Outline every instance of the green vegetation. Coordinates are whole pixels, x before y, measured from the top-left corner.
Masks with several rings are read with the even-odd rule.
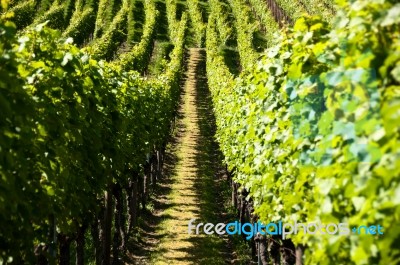
[[[205,32],[206,26],[203,22],[203,15],[198,0],[187,0],[187,5],[188,11],[192,25],[194,38],[194,42],[197,47],[203,47],[204,43]]]
[[[300,234],[292,237],[294,244],[307,247],[304,254],[305,264],[392,264],[400,253],[396,243],[400,230],[396,226],[400,211],[400,203],[398,199],[400,162],[398,153],[399,139],[399,117],[396,113],[399,101],[399,59],[398,55],[399,39],[399,21],[393,15],[400,10],[398,5],[391,1],[374,2],[364,1],[341,1],[340,10],[332,26],[317,17],[305,17],[298,20],[294,26],[282,33],[277,45],[268,49],[258,65],[250,66],[232,85],[232,79],[216,50],[216,37],[213,28],[214,21],[210,18],[208,33],[208,78],[212,89],[218,128],[218,139],[229,167],[236,175],[235,180],[250,192],[249,196],[254,201],[255,211],[263,222],[277,221],[298,222],[347,223],[351,226],[381,224],[391,233],[379,237],[369,235],[353,236],[336,236],[334,241],[327,237]]]
[[[179,27],[179,38],[170,56],[166,72],[150,80],[140,77],[137,72],[129,71],[134,68],[124,65],[124,70],[118,65],[92,59],[103,56],[97,47],[91,55],[71,44],[71,40],[61,38],[61,33],[39,24],[27,30],[17,39],[15,27],[5,15],[1,21],[1,91],[1,150],[1,218],[2,228],[0,232],[2,259],[16,264],[34,263],[35,255],[46,255],[38,243],[43,242],[50,248],[50,262],[56,246],[52,242],[55,235],[60,245],[58,261],[64,265],[69,256],[61,246],[72,244],[67,238],[95,222],[101,209],[112,212],[111,205],[107,201],[121,186],[125,187],[133,178],[132,172],[140,172],[141,165],[145,164],[148,155],[161,148],[166,140],[173,117],[179,90],[179,82],[182,63],[186,24],[185,15]],[[111,227],[101,218],[101,228],[110,244],[102,250],[105,256],[111,248],[111,238],[106,235]],[[150,16],[155,13],[154,4],[145,10]],[[82,249],[76,248],[77,257],[82,258]],[[99,204],[99,198],[105,196],[105,205]],[[102,37],[113,34],[108,30]],[[57,226],[57,235],[52,232]],[[18,168],[19,174],[13,173]],[[118,204],[120,199],[115,195]],[[87,13],[93,9],[87,8]],[[43,19],[39,17],[36,22]]]
[[[279,26],[277,22],[273,16],[271,11],[269,9],[265,0],[249,0],[254,11],[260,22],[260,27],[264,32],[266,43],[264,46],[273,46],[271,45],[274,44],[275,37],[273,36],[277,34],[279,27]]]
[[[62,34],[63,37],[69,37],[73,38],[75,44],[79,45],[83,44],[88,36],[94,29],[94,19],[95,21],[94,11],[92,7],[83,8],[82,6],[78,4],[80,1],[78,0],[77,3],[75,11],[72,16],[69,25]]]
[[[129,7],[128,0],[124,0],[124,2],[121,8],[118,12],[112,21],[109,27],[104,32],[100,38],[95,39],[91,45],[91,52],[95,58],[104,58],[109,60],[115,57],[117,49],[122,41],[123,41],[126,30],[127,18]]]
[[[36,17],[31,26],[34,27],[38,25],[47,21],[48,21],[48,26],[57,29],[62,29],[66,26],[66,22],[64,19],[64,10],[67,5],[67,3],[66,2],[60,3],[56,0],[51,6],[48,11],[47,11],[42,15]]]
[[[146,14],[145,23],[143,27],[143,34],[140,43],[134,46],[131,51],[123,54],[118,62],[119,65],[124,69],[134,69],[140,72],[144,71],[148,65],[153,48],[153,43],[156,36],[157,28],[156,22],[159,18],[159,13],[156,9],[155,1],[151,0],[145,0],[145,12]]]
[[[253,18],[252,19],[250,8],[245,4],[244,0],[229,0],[235,19],[234,18],[234,23],[237,35],[237,46],[242,66],[247,67],[255,63],[258,57],[258,55],[253,44],[254,33],[255,33],[257,26]]]
[[[204,169],[205,181],[196,184],[207,207],[202,217],[208,219],[217,209],[209,203],[215,197],[214,190],[225,194],[229,183],[232,213],[242,222],[295,222],[348,223],[350,228],[361,225],[379,225],[384,227],[384,235],[341,235],[329,236],[298,233],[285,240],[267,236],[239,243],[237,236],[229,243],[240,246],[238,252],[246,256],[235,259],[250,262],[245,253],[251,248],[253,260],[258,254],[262,263],[287,264],[298,262],[305,264],[397,264],[400,260],[399,238],[400,202],[400,5],[397,0],[337,0],[336,4],[329,0],[212,0],[206,2],[195,0],[26,0],[2,1],[0,12],[0,264],[68,264],[74,254],[78,265],[90,262],[105,265],[128,259],[128,239],[139,235],[136,226],[146,224],[142,213],[158,206],[149,200],[162,175],[165,151],[177,114],[183,75],[204,98],[209,87],[213,108],[191,96],[184,98],[188,116],[198,117],[196,111],[214,110],[216,122],[216,138],[223,156],[209,157],[185,168]],[[211,154],[211,126],[204,121],[198,121],[206,127],[193,129],[192,137],[208,136],[198,140],[199,147],[182,149],[202,159]],[[211,169],[207,165],[212,159],[225,161],[228,182],[213,190]],[[193,260],[206,258],[222,264],[231,255],[217,256],[223,243],[215,237],[200,255],[192,255]],[[188,217],[177,213],[182,201],[179,185],[173,185],[177,200],[173,216]],[[180,179],[177,183],[191,187],[190,179]],[[185,56],[187,48],[192,52],[197,56]],[[182,74],[186,62],[189,71]]]
[[[37,1],[35,0],[31,0],[29,1],[24,1],[16,5],[7,12],[9,15],[13,14],[13,20],[16,24],[17,25],[17,29],[22,29],[32,23],[35,15],[35,11],[37,3]]]

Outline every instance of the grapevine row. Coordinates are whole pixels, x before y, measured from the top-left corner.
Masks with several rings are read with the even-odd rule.
[[[245,4],[244,0],[229,0],[230,5],[235,18],[234,23],[237,35],[237,44],[240,57],[241,65],[246,68],[250,65],[254,64],[258,56],[258,55],[253,46],[253,35],[256,28],[255,23],[251,19],[250,11],[249,7]]]
[[[203,21],[203,15],[199,5],[199,0],[189,0],[186,2],[187,4],[188,11],[192,25],[192,27],[194,30],[194,39],[196,46],[201,47],[204,45],[204,41],[206,26],[204,22]]]
[[[108,5],[108,0],[99,0],[98,8],[97,13],[95,24],[94,37],[95,38],[96,38],[100,37],[109,25],[111,22],[107,20],[107,11],[110,7]]]
[[[328,5],[325,3],[330,1],[307,0],[301,0],[300,3],[304,5],[309,14],[314,15],[319,15],[324,18],[324,20],[330,21],[333,17],[335,13],[334,9],[332,9],[332,4]]]
[[[135,19],[134,15],[135,5],[136,0],[129,0],[128,20],[127,23],[128,30],[127,31],[127,40],[128,44],[132,44],[134,42],[135,32]]]
[[[47,11],[43,14],[36,17],[33,22],[32,26],[35,26],[42,23],[46,22],[47,20],[49,21],[48,26],[55,29],[60,29],[60,30],[64,29],[64,28],[66,24],[64,18],[64,11],[66,4],[65,2],[59,3],[58,1],[54,1],[52,5],[50,7],[48,11]]]
[[[14,15],[14,20],[16,24],[18,29],[22,29],[32,23],[35,15],[36,10],[37,2],[36,0],[30,0],[28,1],[24,1],[12,7],[6,14],[9,13],[7,14],[13,13]]]
[[[59,264],[69,264],[69,248],[72,240],[77,240],[77,257],[82,263],[85,230],[91,227],[96,253],[104,255],[95,257],[108,265],[110,254],[112,222],[115,227],[113,251],[114,260],[118,258],[118,250],[124,247],[122,243],[135,222],[139,200],[145,203],[149,181],[155,182],[160,170],[160,152],[153,151],[163,149],[179,94],[179,81],[182,67],[187,17],[185,13],[178,25],[174,47],[165,73],[157,79],[142,79],[137,72],[124,72],[118,65],[96,60],[64,39],[60,39],[61,33],[42,26],[28,29],[17,42],[15,27],[8,21],[0,20],[1,61],[0,75],[4,77],[0,83],[1,118],[0,151],[2,190],[0,197],[1,246],[0,258],[16,264],[28,263],[32,264],[37,260],[54,259],[55,248],[59,247]],[[127,209],[130,222],[127,230],[123,221],[124,201],[122,194],[127,194],[129,198]],[[116,203],[115,222],[112,216],[114,211],[113,197]],[[158,165],[158,173],[154,176],[154,166]],[[103,241],[99,241],[99,232]],[[142,167],[145,174],[142,178]]]
[[[278,32],[279,26],[278,22],[275,20],[272,13],[268,7],[265,0],[249,0],[247,1],[251,4],[251,8],[255,11],[255,13],[259,20],[265,36],[267,42],[267,46],[271,46],[275,40],[274,35]]]
[[[178,23],[177,20],[176,16],[177,16],[176,4],[175,0],[166,0],[166,11],[167,15],[169,39],[173,42],[175,41],[176,29],[175,25]]]
[[[75,11],[72,16],[68,26],[63,33],[63,37],[72,37],[74,41],[77,45],[82,45],[88,36],[93,32],[94,28],[95,12],[93,8],[89,6],[87,7],[84,6],[81,0],[77,0],[76,4]]]
[[[153,47],[153,43],[156,36],[157,21],[160,13],[156,10],[156,6],[154,0],[145,0],[145,14],[146,14],[144,27],[143,28],[143,34],[139,43],[133,47],[131,51],[128,52],[121,55],[118,64],[124,69],[134,69],[140,72],[142,72],[146,69],[150,59],[151,54]]]
[[[302,3],[301,1],[283,0],[266,0],[269,1],[275,1],[279,6],[285,13],[287,15],[294,21],[303,15],[308,14],[308,12],[305,7]]]
[[[110,25],[99,38],[95,39],[91,45],[91,52],[95,58],[110,59],[115,55],[115,52],[124,38],[125,33],[126,29],[129,7],[129,0],[124,0],[121,8],[116,15],[112,21]]]
[[[394,250],[400,231],[396,226],[400,211],[400,158],[398,147],[400,143],[398,107],[400,83],[399,67],[400,22],[391,16],[399,6],[393,1],[383,1],[375,3],[365,0],[350,2],[341,2],[341,13],[335,16],[336,24],[330,26],[324,18],[312,17],[300,18],[291,29],[281,32],[278,45],[268,49],[262,59],[240,78],[232,81],[216,51],[215,21],[211,16],[207,34],[207,73],[212,94],[218,129],[217,137],[230,171],[234,173],[234,180],[250,193],[244,193],[254,203],[255,213],[263,222],[306,223],[347,223],[350,227],[362,225],[368,226],[379,224],[391,233],[382,236],[362,235],[318,235],[299,233],[289,237],[299,250],[306,249],[297,258],[308,264],[395,264],[398,250]],[[285,244],[286,240],[274,239],[278,244]]]
[[[218,0],[210,0],[209,2],[210,8],[215,16],[212,18],[216,20],[216,24],[218,29],[221,43],[225,44],[228,40],[229,39],[233,37],[233,30],[228,15],[228,10],[227,6],[225,6]]]

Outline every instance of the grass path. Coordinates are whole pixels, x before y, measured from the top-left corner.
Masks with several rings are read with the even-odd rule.
[[[189,52],[189,58],[178,124],[178,129],[175,153],[177,157],[177,162],[175,166],[175,172],[170,177],[172,181],[170,193],[167,198],[170,206],[160,214],[166,217],[160,226],[159,233],[164,235],[153,256],[151,264],[225,264],[226,253],[222,253],[226,243],[221,237],[188,234],[188,221],[193,218],[203,222],[207,221],[214,222],[218,220],[216,206],[215,182],[218,171],[216,146],[213,141],[212,107],[206,84],[205,73],[205,54],[203,50],[192,48]]]
[[[224,219],[222,198],[223,188],[226,184],[222,178],[221,157],[218,151],[218,147],[214,140],[215,126],[212,109],[212,104],[207,85],[205,67],[205,50],[192,47],[189,51],[186,79],[183,87],[175,135],[167,150],[167,158],[164,178],[153,200],[154,204],[151,215],[144,217],[145,230],[141,235],[143,243],[141,247],[146,252],[141,256],[133,257],[134,264],[216,264],[227,264],[231,258],[228,253],[231,253],[227,238],[216,235],[194,234],[188,234],[188,223],[190,219],[194,218],[203,223],[208,222],[216,223]]]

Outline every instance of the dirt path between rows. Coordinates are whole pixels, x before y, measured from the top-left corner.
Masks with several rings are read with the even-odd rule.
[[[196,48],[189,49],[187,70],[176,125],[176,132],[167,150],[167,158],[164,178],[159,185],[159,189],[155,194],[151,211],[143,219],[142,225],[144,229],[140,234],[141,245],[135,247],[138,251],[132,249],[132,253],[140,253],[132,256],[133,264],[216,264],[230,264],[230,246],[226,236],[196,234],[188,234],[188,221],[194,218],[199,222],[208,222],[217,223],[224,220],[222,187],[226,184],[222,177],[221,157],[214,139],[215,125],[212,109],[212,104],[207,85],[205,66],[205,50]]]

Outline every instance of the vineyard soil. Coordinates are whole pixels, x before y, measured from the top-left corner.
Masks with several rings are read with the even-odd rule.
[[[135,254],[130,255],[130,261],[136,264],[225,264],[231,260],[230,245],[227,238],[214,236],[187,234],[188,220],[195,218],[202,222],[219,220],[224,219],[226,215],[219,210],[223,208],[223,202],[219,192],[219,187],[223,186],[222,172],[221,157],[216,144],[213,140],[213,135],[215,128],[209,93],[205,77],[205,50],[196,48],[190,48],[188,57],[186,77],[183,87],[174,136],[167,150],[167,161],[164,169],[165,179],[161,181],[160,186],[154,196],[152,209],[144,218],[140,241],[133,246]],[[142,248],[141,253],[137,252],[137,248]]]

